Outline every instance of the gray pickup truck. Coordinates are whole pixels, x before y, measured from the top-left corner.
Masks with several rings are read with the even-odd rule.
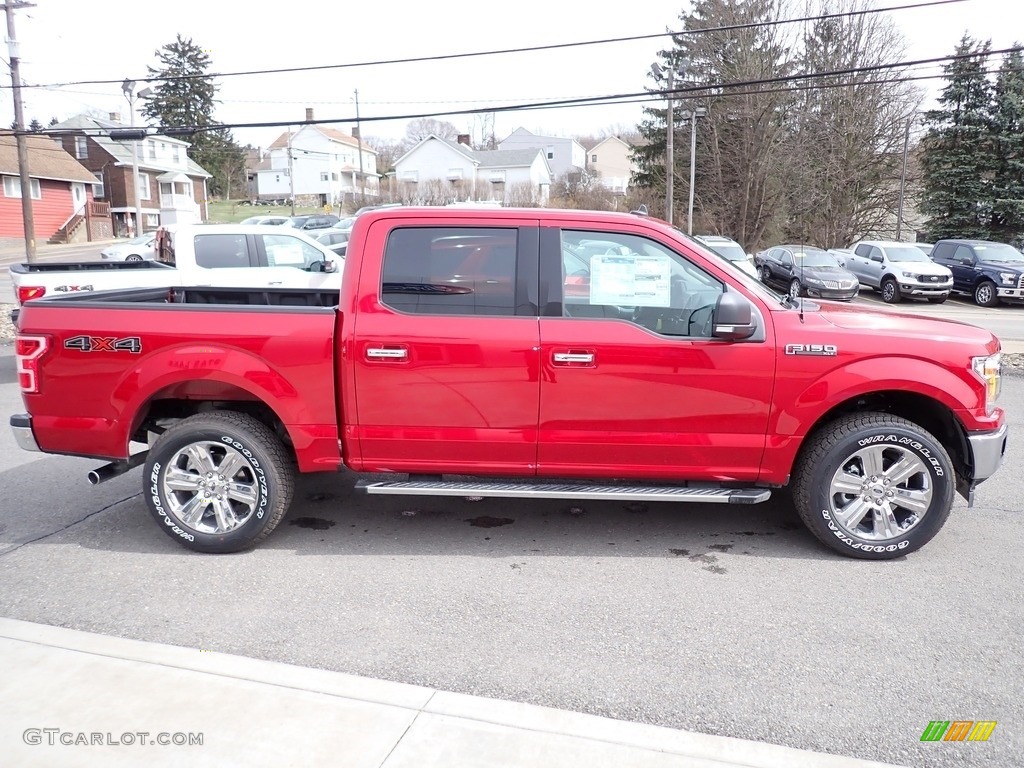
[[[942,303],[948,298],[953,287],[953,278],[950,269],[935,263],[920,249],[913,244],[893,241],[873,241],[863,240],[854,245],[845,265],[848,270],[856,275],[861,284],[879,290],[885,303],[898,303],[904,298],[925,298],[932,303]]]

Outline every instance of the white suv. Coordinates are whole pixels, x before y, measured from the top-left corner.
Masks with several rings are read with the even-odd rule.
[[[698,235],[694,237],[706,246],[716,254],[732,264],[753,278],[758,279],[757,270],[751,259],[739,243],[726,237],[713,235]]]
[[[903,297],[925,298],[932,303],[942,303],[948,298],[953,286],[952,273],[949,268],[935,263],[915,244],[895,241],[864,241],[855,244],[846,259],[846,268],[857,276],[860,283],[879,290],[885,303],[899,303]]]

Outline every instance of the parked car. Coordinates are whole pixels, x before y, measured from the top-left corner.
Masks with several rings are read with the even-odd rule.
[[[262,224],[263,225],[272,225],[277,226],[285,224],[289,221],[289,217],[285,216],[261,215],[249,217],[240,222],[241,224],[250,225]]]
[[[937,241],[931,255],[934,261],[949,268],[953,275],[953,291],[970,294],[979,306],[994,307],[1002,300],[1024,300],[1024,253],[1009,245],[992,241],[948,239]]]
[[[351,216],[342,218],[331,226],[330,229],[335,230],[339,230],[347,233],[351,232],[357,216]]]
[[[101,258],[105,260],[135,262],[155,259],[155,233],[149,233],[124,242],[114,243],[101,250]]]
[[[742,271],[754,278],[758,276],[752,260],[740,244],[726,237],[713,235],[699,235],[694,237],[700,242],[710,248],[713,252],[731,263]]]
[[[835,257],[824,249],[797,245],[781,245],[762,252],[759,273],[762,282],[768,285],[780,287],[795,298],[801,296],[850,301],[859,293],[859,282],[856,275],[841,266]]]
[[[309,230],[330,228],[341,219],[334,214],[316,214],[314,215],[301,215],[288,217],[287,226],[303,230]]]
[[[903,297],[925,298],[932,303],[942,303],[948,298],[953,286],[953,277],[949,268],[935,263],[913,244],[895,241],[864,241],[855,244],[853,252],[847,260],[846,267],[857,276],[860,283],[879,290],[885,303],[899,303]]]
[[[852,249],[840,248],[831,248],[826,250],[833,256],[841,266],[846,267],[846,261],[853,253]]]
[[[344,231],[338,230],[332,227],[322,230],[316,232],[311,235],[316,241],[328,247],[341,244],[346,244],[350,236],[350,231]]]
[[[915,242],[913,245],[923,251],[927,255],[931,256],[934,245],[930,243]]]

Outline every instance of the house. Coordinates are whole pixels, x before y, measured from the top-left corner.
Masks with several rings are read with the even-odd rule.
[[[395,162],[395,179],[402,188],[402,198],[421,203],[440,204],[463,200],[494,200],[513,205],[545,203],[548,198],[552,177],[550,166],[540,149],[492,150],[478,151],[469,146],[469,136],[463,133],[455,142],[432,135],[422,140]]]
[[[91,172],[46,136],[27,135],[25,139],[27,152],[34,237],[38,241],[69,242],[110,237],[109,225],[104,229],[103,225],[110,219],[105,205],[94,202],[92,193],[94,178]],[[25,238],[21,198],[22,194],[16,140],[13,132],[0,132],[0,174],[2,181],[0,192],[0,237]]]
[[[632,175],[636,169],[631,156],[631,145],[616,136],[610,136],[587,148],[586,169],[591,176],[596,177],[600,184],[616,195],[623,195],[627,193]]]
[[[586,151],[582,145],[574,139],[536,135],[523,128],[519,128],[498,144],[498,150],[513,150],[538,149],[542,151],[551,171],[552,179],[557,180],[568,174],[582,172],[586,165]]]
[[[86,115],[78,115],[48,128],[47,133],[94,175],[93,197],[109,203],[114,235],[122,236],[135,229],[136,208],[141,208],[142,231],[151,231],[162,225],[207,221],[207,180],[212,176],[187,156],[188,141],[154,134],[138,141],[112,139],[109,131],[128,129],[117,113],[111,113],[109,121]],[[133,191],[133,158],[139,172],[137,196]]]
[[[309,124],[283,134],[270,145],[261,160],[248,171],[250,197],[259,200],[268,200],[294,198],[308,205],[339,205],[349,196],[377,196],[379,192],[379,175],[376,168],[376,152],[357,137],[326,126]],[[306,121],[314,121],[313,109],[306,108]]]

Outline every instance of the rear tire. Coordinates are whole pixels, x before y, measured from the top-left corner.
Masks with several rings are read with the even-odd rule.
[[[900,557],[920,549],[937,534],[947,520],[953,503],[955,479],[952,463],[945,449],[930,433],[907,420],[882,413],[859,413],[840,417],[808,439],[799,456],[794,472],[793,499],[800,517],[812,534],[827,546],[843,555],[861,559],[882,560]]]
[[[225,411],[199,414],[183,419],[160,436],[150,450],[145,465],[144,485],[148,508],[162,530],[188,549],[208,553],[230,553],[250,548],[270,534],[287,512],[293,495],[294,470],[290,455],[274,432],[253,417],[235,412]]]
[[[892,304],[899,303],[902,299],[898,283],[890,277],[883,280],[881,286],[882,297],[884,302]]]
[[[126,257],[126,262],[131,262],[135,263],[143,261],[143,259],[140,255],[136,254],[132,254]]]

